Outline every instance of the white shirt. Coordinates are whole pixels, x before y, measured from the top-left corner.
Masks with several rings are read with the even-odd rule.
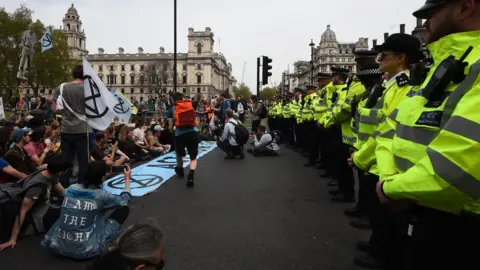
[[[223,141],[227,139],[229,140],[230,145],[235,146],[237,146],[238,145],[234,137],[235,135],[235,125],[239,124],[238,123],[235,119],[229,119],[229,120],[225,125],[224,130],[220,139],[220,141]]]
[[[237,113],[239,114],[243,114],[244,112],[243,104],[240,102],[238,102],[237,107]]]
[[[140,128],[136,128],[133,130],[133,134],[135,143],[142,145],[144,144],[145,138],[145,132]]]
[[[271,150],[275,151],[279,151],[280,149],[279,145],[277,144],[275,140],[273,140],[272,135],[268,133],[264,133],[260,139],[259,141],[255,135],[254,138],[254,146],[257,147],[265,147]]]

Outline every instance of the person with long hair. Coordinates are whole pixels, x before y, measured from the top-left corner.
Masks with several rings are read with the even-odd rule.
[[[153,226],[145,224],[138,224],[133,226],[132,226],[120,234],[105,251],[104,253],[95,260],[91,266],[87,267],[87,270],[114,270],[137,269],[161,269],[165,266],[164,257],[164,253],[165,247],[163,243],[163,234],[159,229]]]
[[[62,205],[60,217],[46,235],[42,243],[43,246],[57,254],[76,259],[83,259],[93,257],[102,253],[107,245],[116,237],[120,230],[121,225],[124,223],[128,216],[129,210],[128,206],[132,198],[130,186],[131,169],[126,165],[124,171],[125,183],[125,187],[120,195],[115,195],[101,188],[102,187],[108,168],[106,161],[100,160],[89,163],[87,172],[84,184],[75,184],[69,187],[65,192],[65,197]],[[116,209],[106,218],[105,213],[111,209]]]

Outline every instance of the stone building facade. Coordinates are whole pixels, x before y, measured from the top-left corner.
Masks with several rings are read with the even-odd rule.
[[[126,52],[122,47],[115,53],[106,53],[104,49],[99,48],[96,54],[89,54],[86,48],[86,36],[78,13],[73,4],[68,10],[63,20],[63,29],[68,37],[68,43],[72,50],[72,55],[79,58],[85,56],[107,87],[114,87],[128,97],[133,96],[146,98],[150,94],[154,95],[160,92],[164,93],[173,91],[173,62],[174,54],[166,52],[162,46],[157,52],[146,52],[140,47],[133,53]],[[200,95],[207,97],[219,94],[234,85],[236,81],[232,74],[232,65],[228,62],[223,54],[214,51],[214,34],[208,26],[204,31],[196,31],[192,28],[188,28],[188,51],[184,53],[177,53],[177,90],[192,96]],[[168,78],[158,91],[159,84],[154,85],[145,77],[149,76],[146,68],[153,63],[167,67]]]

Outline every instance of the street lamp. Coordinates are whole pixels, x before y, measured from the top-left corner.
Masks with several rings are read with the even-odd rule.
[[[311,48],[311,59],[310,64],[311,64],[310,81],[310,85],[311,85],[315,84],[313,82],[314,78],[313,80],[314,74],[313,76],[314,70],[314,49],[315,43],[314,45],[313,39],[311,39],[311,43],[309,45]]]
[[[173,84],[174,92],[177,92],[177,0],[174,0],[174,55],[173,74]]]

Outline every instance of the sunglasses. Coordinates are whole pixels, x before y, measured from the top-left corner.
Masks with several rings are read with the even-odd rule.
[[[388,55],[396,55],[396,53],[392,52],[382,52],[377,55],[376,60],[377,63],[381,63]]]

